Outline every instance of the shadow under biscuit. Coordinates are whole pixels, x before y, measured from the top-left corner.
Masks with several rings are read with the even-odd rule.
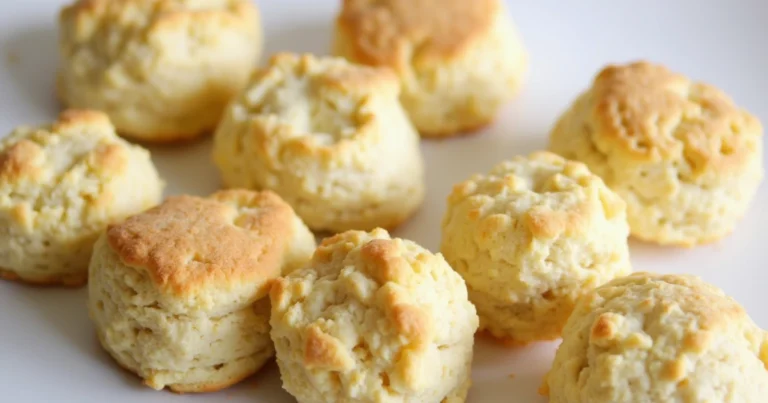
[[[30,27],[24,30],[13,32],[0,43],[0,51],[4,62],[0,63],[0,68],[6,71],[10,80],[4,84],[15,88],[17,93],[24,97],[17,102],[24,103],[38,115],[55,117],[60,109],[55,93],[55,78],[58,62],[58,55],[57,34],[54,25],[46,26]]]
[[[272,358],[258,371],[253,375],[247,378],[241,382],[217,393],[222,394],[229,397],[252,396],[257,393],[261,396],[270,396],[270,402],[280,403],[284,401],[290,402],[295,400],[286,392],[282,388],[279,370],[274,358]]]
[[[526,347],[514,348],[505,347],[484,337],[476,337],[475,349],[473,363],[473,382],[468,401],[503,401],[511,396],[515,396],[514,401],[537,403],[543,403],[548,400],[537,392],[540,387],[549,368],[559,341],[549,342],[532,343]]]
[[[271,29],[267,31],[266,36],[265,47],[262,58],[262,63],[268,60],[273,54],[281,52],[310,53],[317,55],[329,55],[331,51],[332,36],[333,28],[333,21],[328,21],[324,23],[320,23],[316,21],[312,21],[304,24],[291,25],[287,24],[276,29]]]

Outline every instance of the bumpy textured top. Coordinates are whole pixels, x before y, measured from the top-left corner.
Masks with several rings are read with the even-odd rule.
[[[0,209],[10,209],[18,221],[28,226],[32,224],[36,212],[49,211],[61,206],[61,215],[70,206],[78,206],[78,211],[69,213],[85,217],[89,214],[101,216],[114,204],[114,195],[106,184],[129,173],[131,160],[135,158],[150,160],[147,151],[129,144],[118,137],[107,116],[95,111],[70,110],[61,114],[54,124],[38,127],[20,127],[0,140]],[[74,204],[73,199],[82,200]]]
[[[224,32],[234,30],[253,36],[258,28],[258,11],[250,0],[80,0],[62,10],[60,17],[66,41],[61,42],[69,47],[64,49],[65,55],[88,46],[94,66],[122,65],[124,72],[129,72],[142,79],[154,70],[153,65],[161,57],[179,60],[184,58],[174,56],[193,51],[197,45],[213,42]]]
[[[510,215],[527,227],[534,238],[552,239],[562,235],[574,236],[589,229],[590,221],[598,214],[610,219],[624,215],[625,204],[619,197],[608,189],[599,177],[591,173],[585,164],[568,160],[549,152],[536,152],[527,157],[520,156],[497,165],[488,175],[478,175],[455,186],[448,199],[450,205],[466,202],[475,207],[467,212],[471,221],[482,218],[487,231],[496,231],[513,223]]]
[[[252,80],[253,85],[233,104],[232,114],[234,118],[251,118],[254,126],[264,133],[261,147],[266,150],[281,149],[281,156],[311,157],[328,163],[354,157],[361,145],[379,136],[375,100],[381,98],[396,102],[400,83],[390,70],[353,65],[339,58],[317,58],[310,55],[278,54],[273,57],[268,66],[256,72]]]
[[[628,231],[625,203],[582,163],[567,160],[549,152],[535,152],[528,156],[518,156],[497,165],[488,174],[475,176],[455,186],[448,199],[448,207],[442,222],[442,237],[441,250],[450,264],[467,282],[471,298],[481,316],[481,327],[498,337],[507,338],[521,343],[559,337],[560,331],[577,299],[588,290],[630,271],[627,242]]]
[[[315,391],[304,391],[313,396],[322,395],[324,400],[356,397],[356,401],[380,401],[386,397],[399,396],[400,401],[439,401],[465,381],[457,378],[464,371],[466,354],[471,352],[472,339],[479,323],[473,304],[469,303],[465,284],[440,255],[435,255],[409,241],[390,238],[386,231],[379,229],[371,232],[350,231],[323,240],[307,267],[277,281],[271,292],[273,337],[280,353],[282,347],[291,353],[292,357],[281,356],[284,377],[304,379],[290,384],[295,386],[306,384],[306,378],[314,379]],[[328,390],[321,389],[326,371],[337,371],[343,392],[328,383]],[[289,366],[304,375],[285,370]],[[354,384],[367,385],[359,391]],[[425,371],[427,365],[435,371]]]
[[[630,276],[614,280],[597,289],[579,302],[564,331],[563,339],[548,377],[548,392],[553,403],[576,402],[752,402],[763,401],[768,391],[768,336],[754,324],[741,306],[718,289],[693,276],[665,275],[637,273]]]
[[[400,69],[408,65],[413,61],[417,63],[427,63],[451,58],[463,52],[479,36],[483,36],[492,25],[495,17],[501,9],[501,3],[497,0],[344,0],[342,10],[338,18],[339,27],[348,31],[350,37],[354,38],[355,59],[360,60],[367,64],[391,66]]]
[[[160,291],[170,295],[185,296],[227,291],[240,286],[250,289],[268,285],[269,281],[280,275],[286,250],[297,228],[295,223],[297,219],[290,206],[273,193],[233,190],[218,192],[207,198],[188,196],[172,197],[159,206],[109,227],[107,233],[109,244],[125,264],[146,269]]]
[[[762,126],[758,120],[747,112],[737,107],[729,97],[715,87],[691,80],[664,67],[646,62],[637,62],[628,65],[607,67],[598,74],[587,96],[590,100],[590,115],[594,120],[594,144],[605,153],[612,152],[619,153],[620,158],[645,162],[668,161],[685,161],[693,174],[738,169],[757,153],[758,140],[762,135]]]

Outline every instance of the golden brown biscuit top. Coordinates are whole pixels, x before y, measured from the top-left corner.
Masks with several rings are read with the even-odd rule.
[[[762,127],[759,121],[749,113],[737,107],[729,97],[715,87],[691,80],[664,67],[646,62],[637,62],[627,65],[607,67],[598,74],[591,90],[587,96],[591,97],[593,120],[596,126],[595,140],[598,144],[602,141],[612,144],[628,157],[644,161],[685,160],[694,174],[712,169],[721,170],[743,165],[748,156],[755,153],[758,146],[756,141],[762,134]]]
[[[156,284],[162,291],[180,295],[186,295],[227,285],[239,285],[252,283],[256,286],[265,286],[280,274],[284,251],[292,235],[294,214],[291,208],[277,195],[269,191],[257,192],[242,190],[230,190],[216,193],[207,198],[188,196],[172,197],[159,206],[132,217],[120,224],[111,225],[107,231],[108,243],[126,264],[146,269]]]
[[[47,183],[53,185],[68,175],[74,175],[78,172],[89,172],[101,177],[108,177],[118,175],[124,171],[127,164],[129,149],[117,136],[107,116],[100,112],[85,110],[69,110],[62,113],[56,121],[49,125],[37,127],[19,127],[8,136],[0,140],[0,186],[16,184],[25,181],[43,186]]]
[[[479,36],[483,35],[491,26],[495,15],[500,12],[501,6],[499,0],[344,0],[343,7],[337,21],[338,26],[352,39],[356,59],[366,64],[391,66],[399,70],[404,69],[410,62],[440,60],[459,54]]]
[[[258,18],[258,11],[250,0],[80,0],[62,10],[60,17],[62,23],[71,24],[69,39],[75,42],[86,41],[104,34],[104,30],[124,29],[126,35],[123,39],[131,37],[141,38],[142,34],[150,36],[169,31],[189,30],[191,35],[195,29],[202,34],[207,32],[201,28],[201,24],[211,24],[250,31],[256,29],[255,23]],[[123,46],[109,46],[113,50],[119,49]]]

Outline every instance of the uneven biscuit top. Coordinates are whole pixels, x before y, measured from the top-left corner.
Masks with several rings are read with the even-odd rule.
[[[693,174],[714,171],[737,170],[759,151],[759,139],[762,135],[762,127],[759,121],[749,113],[737,107],[729,97],[719,90],[707,84],[695,82],[662,66],[644,62],[637,62],[627,65],[607,67],[598,74],[587,96],[591,101],[590,117],[596,126],[591,128],[594,142],[600,151],[616,150],[625,158],[644,162],[675,161],[686,162]]]
[[[107,116],[100,112],[83,110],[69,110],[62,113],[56,121],[50,125],[35,127],[20,127],[4,138],[0,139],[0,206],[12,204],[44,202],[46,194],[54,192],[59,188],[85,186],[85,179],[90,177],[99,180],[107,180],[125,173],[131,153],[140,150],[119,139]],[[80,196],[87,198],[90,203],[106,202],[109,195],[88,193]]]
[[[398,104],[399,82],[393,72],[387,69],[353,65],[340,58],[320,58],[310,55],[278,54],[272,58],[268,66],[255,72],[248,89],[234,102],[230,112],[233,119],[237,121],[250,120],[262,143],[260,147],[268,150],[276,148],[301,156],[314,156],[331,161],[339,153],[349,152],[360,139],[377,137],[380,117],[375,114],[380,101]]]
[[[294,215],[292,209],[274,193],[239,190],[217,192],[208,198],[189,196],[172,197],[159,206],[109,227],[107,233],[109,244],[126,265],[144,268],[161,291],[177,295],[195,294],[230,286],[249,284],[266,286],[270,280],[280,275],[284,251],[292,236]]]
[[[277,343],[298,339],[290,332],[298,332],[302,344],[289,347],[301,351],[301,366],[310,370],[308,376],[314,376],[312,370],[338,371],[345,382],[372,378],[390,393],[417,394],[432,393],[421,389],[425,384],[438,383],[442,375],[435,377],[420,370],[426,356],[439,358],[430,365],[441,366],[440,357],[431,354],[458,348],[472,338],[479,323],[474,308],[468,301],[466,288],[462,280],[439,255],[435,255],[409,241],[390,238],[386,231],[379,229],[370,232],[350,231],[327,238],[321,243],[307,267],[277,281],[271,291],[273,336]]]
[[[567,396],[591,397],[595,401],[614,401],[619,396],[632,396],[639,401],[678,401],[683,396],[691,396],[698,389],[718,389],[722,399],[734,393],[731,382],[754,376],[765,384],[768,379],[764,371],[768,365],[768,336],[754,324],[740,305],[721,290],[693,276],[636,273],[629,276],[616,279],[598,288],[580,300],[564,331],[564,340],[548,378],[550,397],[555,393],[560,400]],[[755,366],[761,373],[736,373]],[[712,367],[721,378],[712,380]],[[578,365],[582,371],[572,371]],[[628,390],[627,382],[635,388]]]
[[[461,53],[492,26],[494,18],[500,11],[502,4],[497,0],[344,0],[342,10],[336,22],[351,37],[356,58],[366,64],[391,66],[402,72],[411,62],[437,62],[444,59],[449,59]]]
[[[63,9],[60,16],[62,21],[71,21],[74,25],[74,40],[85,41],[98,34],[104,25],[117,26],[133,32],[137,35],[141,32],[152,35],[164,32],[185,30],[197,24],[213,24],[225,27],[251,30],[255,28],[252,23],[257,16],[258,11],[249,0],[80,0]]]
[[[482,218],[481,224],[489,234],[501,231],[520,220],[527,227],[534,238],[553,239],[563,234],[572,235],[587,230],[594,214],[602,214],[610,220],[625,212],[625,203],[615,194],[608,189],[600,178],[590,172],[583,163],[568,160],[549,152],[536,152],[526,157],[519,156],[495,166],[488,175],[478,175],[455,186],[448,199],[449,206],[464,202],[470,203],[474,208],[468,210],[469,220],[474,221]],[[453,219],[447,215],[446,220]]]
[[[253,38],[258,35],[259,23],[258,10],[250,0],[80,0],[62,10],[60,17],[60,38],[61,52],[65,59],[76,58],[79,64],[72,67],[77,74],[89,75],[96,71],[106,72],[109,80],[120,82],[121,73],[129,73],[135,80],[143,80],[154,71],[159,63],[194,63],[201,49],[219,46],[225,34],[235,32],[242,36]],[[94,64],[88,68],[84,63]]]

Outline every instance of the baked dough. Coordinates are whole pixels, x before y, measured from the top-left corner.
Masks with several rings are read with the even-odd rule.
[[[275,352],[269,337],[269,302],[266,296],[274,280],[306,262],[315,248],[314,237],[286,203],[273,193],[232,190],[217,193],[207,198],[188,196],[171,197],[159,206],[109,228],[98,241],[90,266],[89,309],[102,345],[120,365],[140,376],[148,386],[158,390],[168,387],[175,392],[210,392],[230,386],[257,371]]]
[[[763,129],[757,118],[735,105],[728,96],[710,85],[693,81],[662,66],[645,62],[638,62],[625,65],[609,66],[598,74],[589,90],[582,94],[560,119],[551,134],[550,149],[564,157],[584,162],[627,202],[627,213],[632,235],[640,239],[666,245],[692,246],[718,240],[730,233],[747,210],[762,179]]]

